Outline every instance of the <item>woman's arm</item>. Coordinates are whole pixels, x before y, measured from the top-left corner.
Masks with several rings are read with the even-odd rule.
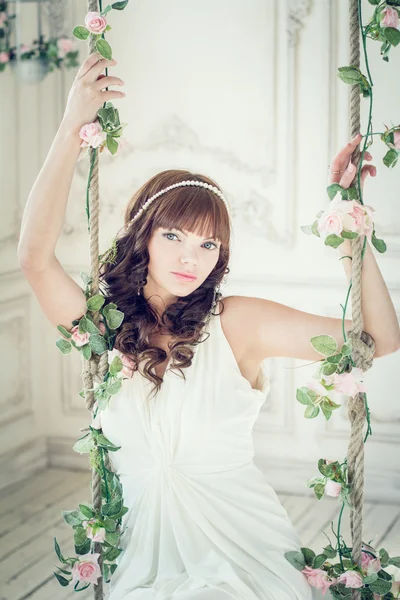
[[[362,304],[363,330],[370,334],[375,341],[377,340],[384,349],[390,350],[390,348],[398,349],[400,345],[400,333],[399,324],[395,308],[371,247],[367,238],[365,252],[362,265]],[[350,240],[345,240],[345,242],[338,247],[339,254],[344,257],[353,255]],[[349,284],[351,279],[351,258],[343,258],[341,259]]]
[[[18,250],[19,261],[22,268],[42,269],[55,255],[55,249],[62,227],[74,171],[80,151],[80,142],[79,131],[82,125],[95,120],[97,113],[103,102],[121,97],[122,93],[114,91],[100,91],[108,85],[123,85],[123,81],[116,77],[108,77],[99,79],[101,71],[106,67],[116,63],[116,61],[99,60],[98,54],[91,54],[80,67],[70,92],[64,116],[43,166],[30,192],[23,215]]]

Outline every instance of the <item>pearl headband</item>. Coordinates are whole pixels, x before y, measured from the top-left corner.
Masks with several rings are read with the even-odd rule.
[[[137,212],[131,220],[131,222],[135,222],[146,209],[147,209],[151,202],[163,194],[172,189],[183,186],[196,186],[203,187],[211,191],[221,198],[225,205],[227,209],[228,213],[230,213],[230,208],[227,200],[221,191],[216,187],[207,183],[201,181],[187,180],[171,185],[155,194],[149,198]]]

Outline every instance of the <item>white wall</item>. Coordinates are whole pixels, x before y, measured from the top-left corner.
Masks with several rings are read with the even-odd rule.
[[[234,241],[230,278],[223,292],[266,297],[309,312],[340,317],[348,285],[338,254],[300,231],[300,225],[311,223],[316,213],[326,206],[327,167],[333,155],[348,141],[348,87],[336,78],[336,67],[347,64],[347,3],[327,1],[227,0],[198,2],[150,0],[132,3],[123,13],[113,13],[109,39],[119,65],[112,71],[125,80],[126,99],[117,101],[130,146],[115,157],[101,156],[101,250],[106,248],[122,222],[123,207],[135,190],[154,173],[169,168],[187,168],[210,175],[221,185],[234,209]],[[1,158],[0,280],[2,369],[2,410],[0,414],[0,483],[2,487],[43,464],[87,467],[87,461],[71,449],[90,418],[79,395],[81,362],[77,353],[63,357],[54,344],[59,333],[47,323],[18,268],[16,254],[21,212],[60,121],[73,74],[53,73],[36,87],[17,85],[10,72],[1,74],[0,114],[2,119]],[[303,361],[276,359],[267,362],[272,388],[255,427],[256,460],[277,488],[306,492],[305,480],[316,473],[316,461],[323,456],[339,459],[345,457],[349,430],[345,405],[327,422],[321,418],[307,422],[294,393],[315,370]],[[376,360],[373,369],[366,374],[373,433],[366,447],[366,496],[399,497],[400,475],[396,460],[400,430],[395,373],[399,369],[400,353]],[[375,207],[377,235],[389,243],[386,255],[376,255],[396,307],[400,306],[399,256],[400,248],[400,215],[396,209],[400,167],[390,170],[382,165],[383,143],[377,141],[371,149],[379,177],[366,183],[365,202]],[[84,191],[87,177],[87,161],[78,163],[57,256],[68,272],[80,283],[79,270],[89,271]],[[398,122],[399,51],[393,51],[388,65],[379,57],[379,43],[370,43],[370,64],[375,85],[374,122],[377,132],[383,123]],[[83,21],[84,7],[74,0],[75,24]],[[363,101],[363,127],[365,131],[367,102]],[[364,1],[365,20],[372,8]],[[82,61],[88,49],[81,43]]]

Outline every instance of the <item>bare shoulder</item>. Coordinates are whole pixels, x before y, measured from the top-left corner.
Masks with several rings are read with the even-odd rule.
[[[256,353],[252,352],[252,346],[254,342],[252,333],[248,326],[248,315],[246,316],[249,304],[246,300],[252,300],[252,298],[241,296],[229,296],[222,298],[223,308],[220,318],[223,331],[233,351],[239,365],[245,361],[256,361],[260,362]]]

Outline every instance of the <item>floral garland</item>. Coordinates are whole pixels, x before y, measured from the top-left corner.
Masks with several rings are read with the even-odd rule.
[[[131,376],[131,361],[122,355],[114,357],[105,375],[102,383],[87,391],[94,391],[95,402],[92,422],[73,447],[76,452],[89,455],[90,466],[96,470],[101,478],[102,507],[98,512],[90,504],[82,503],[77,510],[62,511],[63,520],[73,528],[76,557],[64,557],[56,538],[54,542],[55,552],[62,565],[54,575],[62,586],[74,585],[74,591],[82,591],[102,578],[107,584],[117,567],[116,560],[122,551],[120,545],[122,518],[128,511],[128,507],[124,506],[123,491],[119,476],[107,467],[107,454],[121,449],[105,437],[101,429],[100,411],[105,410],[111,398],[120,391],[123,379]],[[81,271],[87,310],[80,319],[74,320],[70,331],[61,325],[56,326],[62,335],[55,344],[63,354],[69,354],[74,347],[89,362],[93,354],[100,355],[113,349],[117,331],[124,319],[124,315],[113,302],[106,304],[106,299],[102,293],[92,294],[91,289],[92,279],[85,273]],[[118,110],[114,108],[111,102],[107,102],[98,112],[98,120],[83,126],[80,131],[81,148],[94,148],[88,178],[86,208],[88,223],[90,219],[88,194],[96,152],[106,148],[113,156],[117,151],[119,145],[115,138],[120,138],[124,124],[120,123]],[[85,27],[74,28],[74,35],[80,39],[86,39],[90,34],[96,38],[96,47],[99,53],[106,58],[112,58],[111,48],[104,38],[104,32],[111,29],[104,16],[112,9],[123,10],[129,1],[116,2],[102,11],[100,1],[100,13],[90,12],[85,17]],[[100,264],[113,263],[116,255],[116,239],[112,245],[100,258]],[[99,562],[99,553],[93,552],[94,542],[101,543],[103,550],[103,563],[101,568]],[[94,322],[94,315],[100,312],[98,328]],[[79,395],[85,399],[85,390],[80,390]]]
[[[19,49],[15,46],[9,46],[8,42],[11,31],[12,21],[16,15],[8,16],[6,1],[0,1],[0,72],[5,71],[6,67],[11,64],[16,60],[19,52],[21,61],[35,60],[41,58],[47,61],[50,72],[57,68],[72,68],[78,66],[78,53],[74,40],[68,38],[64,36],[54,37],[47,39],[42,35],[39,39],[33,41],[31,46],[21,43]]]
[[[373,142],[373,135],[380,135],[388,150],[383,159],[383,164],[389,168],[397,164],[400,153],[400,125],[389,127],[382,133],[372,133],[372,116],[373,86],[366,48],[366,38],[381,41],[381,57],[388,63],[390,49],[400,43],[400,0],[367,0],[376,7],[367,26],[363,26],[361,10],[361,0],[357,0],[367,75],[363,74],[359,68],[350,65],[339,68],[337,75],[344,83],[359,86],[360,94],[370,102],[368,125],[357,173],[357,186],[346,189],[336,183],[328,186],[327,191],[330,202],[328,209],[318,213],[312,225],[300,227],[308,235],[314,235],[324,240],[324,245],[336,248],[349,239],[364,235],[363,258],[367,239],[372,243],[378,252],[384,253],[387,249],[384,241],[376,237],[373,219],[374,208],[364,205],[362,197],[361,170],[365,151]],[[400,557],[391,557],[383,547],[378,551],[368,544],[362,544],[362,568],[352,562],[352,549],[347,546],[340,532],[342,514],[345,506],[353,510],[349,498],[352,490],[347,477],[347,458],[342,462],[319,458],[318,463],[319,475],[307,480],[307,486],[313,488],[318,500],[325,495],[339,498],[342,504],[336,531],[331,527],[336,541],[333,547],[328,537],[329,544],[318,554],[309,548],[301,548],[301,552],[292,551],[285,553],[287,560],[297,569],[305,574],[311,586],[321,589],[324,596],[328,589],[334,599],[351,598],[352,589],[360,589],[362,600],[371,600],[400,598],[400,583],[384,569],[390,565],[400,569]],[[311,337],[310,342],[315,350],[324,357],[311,381],[296,390],[296,398],[305,408],[304,416],[309,419],[317,417],[321,412],[328,421],[333,411],[342,406],[334,401],[336,392],[351,398],[360,393],[364,395],[368,427],[364,442],[372,432],[365,385],[363,381],[363,371],[356,367],[352,355],[352,344],[345,334],[345,316],[352,284],[350,284],[343,309],[342,326],[344,343],[339,350],[335,339],[327,334]]]

